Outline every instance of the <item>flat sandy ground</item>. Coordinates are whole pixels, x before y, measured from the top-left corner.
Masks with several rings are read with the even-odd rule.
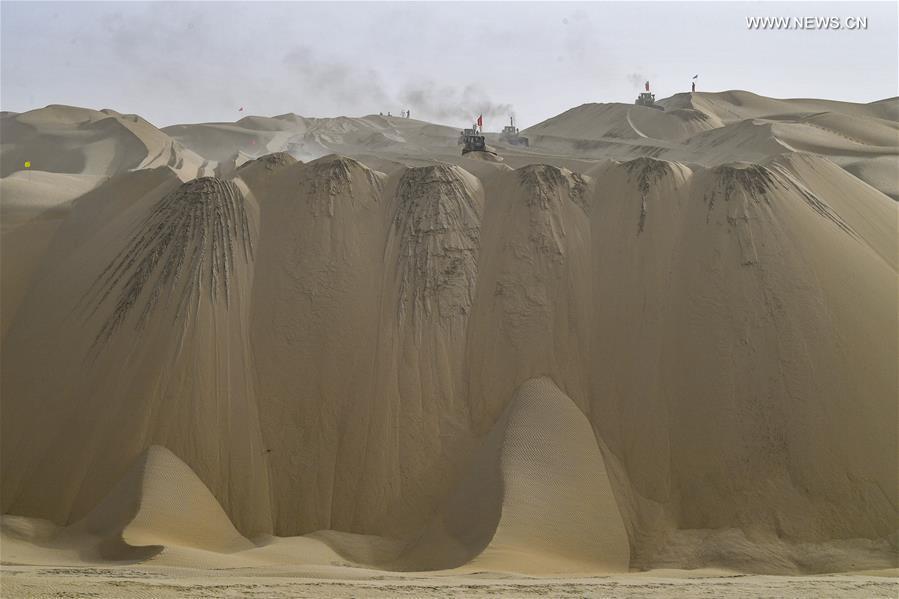
[[[325,597],[343,598],[394,597],[579,597],[599,598],[674,597],[697,598],[701,597],[880,598],[895,598],[899,592],[899,578],[870,574],[851,575],[787,576],[721,575],[685,577],[683,572],[670,571],[592,578],[501,578],[494,574],[463,576],[452,575],[410,576],[383,575],[360,579],[300,578],[272,573],[239,575],[235,572],[223,572],[181,569],[2,566],[0,570],[0,594],[4,598],[96,597],[102,598],[151,597],[257,597],[288,598]]]

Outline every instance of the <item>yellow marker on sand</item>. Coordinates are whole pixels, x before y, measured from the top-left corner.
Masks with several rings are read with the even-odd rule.
[[[31,167],[31,163],[30,161],[26,161],[24,164],[24,165],[26,169]]]

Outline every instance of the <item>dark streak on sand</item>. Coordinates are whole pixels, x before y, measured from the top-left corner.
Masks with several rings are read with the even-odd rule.
[[[641,157],[623,164],[628,173],[628,180],[632,183],[636,183],[641,196],[641,210],[638,225],[638,235],[644,231],[647,214],[647,209],[646,196],[649,191],[662,177],[670,172],[671,168],[668,162],[647,157]]]
[[[148,293],[134,327],[141,331],[162,298],[176,306],[175,319],[181,318],[191,304],[197,305],[204,285],[213,303],[223,300],[227,307],[230,301],[231,279],[236,259],[252,261],[253,247],[249,222],[242,194],[233,182],[211,177],[204,177],[187,182],[161,199],[138,226],[125,247],[97,278],[85,297],[92,309],[91,318],[111,298],[115,303],[112,312],[102,325],[94,341],[95,347],[106,342],[123,324],[147,289]]]

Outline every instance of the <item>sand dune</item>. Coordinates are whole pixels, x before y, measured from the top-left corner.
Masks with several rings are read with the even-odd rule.
[[[192,152],[183,148],[154,126],[136,115],[123,115],[108,109],[101,111],[57,105],[18,114],[6,114],[0,121],[2,177],[24,169],[24,162],[29,161],[33,170],[77,174],[109,176],[118,173],[139,168],[152,168],[165,165],[186,177],[193,178],[202,164],[202,159]]]
[[[471,565],[491,570],[505,569],[514,563],[516,570],[534,573],[557,572],[625,572],[629,565],[629,548],[626,532],[590,424],[581,411],[547,378],[527,380],[518,391],[505,416],[508,420],[501,458],[502,490],[503,501],[498,526],[487,548]]]
[[[169,170],[170,184],[154,187],[116,214],[89,201],[79,202],[44,257],[45,271],[36,277],[4,339],[20,351],[5,357],[10,393],[20,385],[28,385],[53,416],[40,431],[11,430],[4,438],[11,455],[23,450],[31,457],[15,459],[26,468],[5,478],[4,501],[15,501],[7,511],[47,514],[61,523],[82,517],[105,494],[131,461],[151,443],[164,444],[192,465],[229,508],[243,494],[259,498],[246,522],[236,515],[233,519],[257,532],[270,530],[270,515],[260,508],[267,502],[267,476],[258,428],[246,427],[256,418],[246,335],[247,278],[251,277],[254,212],[233,183],[204,178],[178,186],[177,178]],[[4,405],[5,422],[45,417],[24,405]],[[66,491],[47,496],[39,487],[41,478],[65,481]],[[71,239],[72,231],[97,221],[106,223],[88,238]],[[71,462],[43,458],[61,443]],[[61,368],[59,377],[43,378],[39,361]],[[84,470],[71,466],[78,461],[93,465]],[[46,339],[68,340],[47,348]],[[204,442],[200,429],[212,433]],[[95,440],[85,445],[81,434]],[[227,444],[217,432],[226,432]]]
[[[408,543],[395,539],[323,531],[286,540],[260,535],[253,542],[238,533],[221,506],[194,472],[169,450],[153,444],[135,460],[105,498],[83,518],[62,529],[46,521],[12,516],[3,519],[3,541],[11,543],[14,559],[30,558],[35,551],[21,541],[41,541],[58,561],[78,563],[72,552],[98,560],[152,560],[157,564],[245,567],[301,559],[307,564],[347,563],[402,570],[441,570],[460,566],[542,573],[628,571],[628,539],[588,420],[548,378],[527,381],[470,462],[470,470],[418,538]],[[558,510],[561,518],[545,519],[546,510]]]
[[[74,199],[88,192],[106,179],[102,176],[60,173],[45,171],[19,171],[0,179],[0,217],[2,221],[0,225],[6,231],[35,219],[45,213],[52,211],[57,215],[65,212],[64,208]]]
[[[896,212],[893,202],[873,190],[856,189],[849,203],[837,186],[850,176],[834,167],[836,186],[821,176],[814,192],[799,183],[786,164],[691,170],[648,160],[638,167],[613,167],[621,187],[635,189],[647,182],[641,201],[602,203],[595,217],[595,291],[600,297],[594,323],[600,361],[608,366],[594,376],[593,408],[604,414],[629,415],[611,425],[601,419],[596,426],[612,452],[623,461],[631,483],[651,506],[679,522],[677,528],[754,531],[758,545],[788,536],[803,541],[853,537],[849,530],[867,530],[884,539],[894,531],[895,477],[893,422],[895,415],[895,336],[874,343],[875,329],[895,327],[894,267],[879,255],[876,231],[862,229],[856,210],[864,205],[868,225]],[[621,197],[611,173],[605,172],[608,193]],[[623,316],[639,305],[642,316],[638,325]],[[651,522],[635,534],[655,534]],[[852,340],[848,330],[869,332]]]
[[[666,110],[619,104],[586,104],[531,127],[523,132],[532,137],[532,143],[562,154],[620,159],[648,156],[709,166],[735,161],[758,161],[777,153],[802,151],[826,156],[888,195],[895,196],[895,171],[891,170],[899,151],[899,101],[895,98],[867,104],[855,104],[822,100],[776,100],[741,91],[717,93],[678,94],[659,102]],[[867,168],[862,164],[877,164],[876,159],[887,165]]]
[[[296,158],[305,161],[316,159],[334,152],[351,155],[363,153],[386,153],[413,154],[417,152],[433,152],[437,147],[455,153],[457,149],[458,130],[452,128],[404,118],[371,115],[359,118],[305,118],[291,113],[274,117],[247,116],[234,123],[210,123],[172,126],[162,129],[166,134],[209,160],[225,165],[218,172],[226,175],[229,171],[227,164],[234,161],[237,152],[250,157],[258,157],[275,152],[288,152]]]
[[[583,105],[530,128],[528,149],[497,144],[502,163],[459,153],[456,129],[397,117],[314,119],[287,115],[157,129],[138,117],[66,107],[3,115],[2,244],[2,555],[4,562],[71,565],[141,562],[159,568],[242,568],[373,577],[386,571],[507,572],[566,575],[664,568],[723,568],[745,572],[789,574],[897,567],[897,307],[896,100],[861,105],[815,100],[775,100],[737,91],[668,97],[664,111],[626,105]],[[33,173],[16,165],[36,155]]]
[[[81,521],[72,525],[70,534],[82,532],[95,536],[121,538],[123,555],[107,554],[110,559],[129,558],[130,548],[160,551],[167,547],[187,547],[228,554],[252,548],[252,544],[238,533],[214,497],[190,469],[167,449],[154,445],[147,449],[105,499]]]

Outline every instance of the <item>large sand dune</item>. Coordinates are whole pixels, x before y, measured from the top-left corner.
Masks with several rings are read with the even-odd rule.
[[[343,568],[367,576],[373,571],[493,571],[571,575],[659,568],[724,568],[757,573],[811,573],[896,567],[899,496],[897,434],[897,100],[862,105],[816,100],[775,100],[743,92],[673,96],[662,110],[618,104],[580,106],[528,129],[529,149],[497,143],[502,163],[459,155],[453,128],[394,117],[311,119],[290,115],[158,129],[138,117],[57,106],[2,118],[2,437],[3,561],[34,564],[139,563],[178,568]],[[34,155],[32,173],[18,164]]]
[[[0,117],[0,137],[3,141],[0,155],[3,177],[23,169],[26,161],[30,162],[34,170],[62,173],[101,175],[111,175],[127,170],[167,165],[177,172],[187,172],[192,178],[203,161],[199,156],[184,148],[141,117],[134,115],[123,115],[108,109],[100,111],[55,105],[21,114],[8,113]]]

